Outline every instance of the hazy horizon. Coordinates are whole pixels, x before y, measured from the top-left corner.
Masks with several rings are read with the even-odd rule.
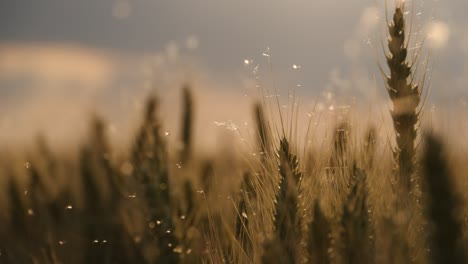
[[[0,2],[0,15],[6,23],[0,23],[0,125],[2,132],[0,140],[6,141],[27,139],[38,130],[59,132],[64,135],[76,130],[76,120],[80,120],[79,127],[85,127],[85,119],[92,112],[101,113],[119,128],[135,122],[133,118],[143,103],[143,98],[154,88],[165,104],[163,115],[168,120],[174,115],[181,83],[190,82],[197,97],[202,101],[199,112],[205,114],[204,125],[231,120],[242,122],[250,116],[249,105],[258,94],[255,85],[278,88],[283,95],[294,89],[303,100],[306,107],[316,101],[327,101],[327,96],[387,100],[377,63],[382,63],[381,50],[385,20],[383,1],[341,1],[337,0],[303,1],[249,1],[221,2],[213,0],[193,1],[106,0],[97,2],[92,0],[74,1],[53,0],[33,1],[20,1]],[[415,1],[413,14],[415,38],[428,37],[426,45],[431,52],[431,103],[453,107],[466,105],[468,70],[465,62],[468,56],[468,20],[461,11],[468,9],[468,3],[464,1],[435,1]],[[245,109],[233,110],[240,99]],[[56,115],[53,123],[47,116]]]

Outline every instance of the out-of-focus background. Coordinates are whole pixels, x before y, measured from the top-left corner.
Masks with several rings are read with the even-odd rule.
[[[385,38],[385,8],[383,0],[319,0],[315,1],[295,0],[284,1],[250,0],[227,1],[211,0],[164,1],[160,0],[20,0],[0,2],[0,145],[30,144],[37,132],[42,132],[52,144],[61,145],[80,139],[92,113],[98,113],[109,121],[109,132],[116,141],[123,141],[138,123],[144,98],[153,91],[160,97],[162,106],[161,115],[169,135],[175,132],[178,122],[180,87],[188,82],[195,93],[196,104],[197,140],[202,133],[207,141],[215,142],[220,129],[231,121],[239,126],[250,123],[251,104],[258,96],[258,86],[270,90],[278,89],[283,96],[294,90],[300,98],[305,114],[315,104],[324,109],[330,109],[336,98],[345,97],[354,102],[385,102],[386,96],[377,66],[378,62],[384,64],[381,44]],[[465,107],[468,81],[468,17],[464,14],[468,7],[468,2],[463,0],[443,1],[426,1],[418,0],[409,4],[412,20],[413,49],[423,42],[431,59],[429,83],[432,87],[429,104],[431,108]]]

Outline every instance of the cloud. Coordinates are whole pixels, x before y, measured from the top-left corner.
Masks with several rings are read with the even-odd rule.
[[[73,45],[45,44],[30,44],[9,43],[0,45],[0,79],[9,79],[32,78],[36,81],[41,81],[49,83],[79,82],[82,87],[89,87],[98,88],[107,85],[115,78],[117,61],[111,55],[92,49]]]
[[[378,25],[380,21],[380,14],[379,9],[375,6],[368,6],[362,11],[359,24],[357,31],[361,34],[359,35],[365,36],[370,33],[371,33],[371,31],[375,30]]]
[[[368,99],[375,99],[375,81],[373,81],[372,71],[369,70],[370,67],[377,67],[377,63],[373,54],[375,47],[372,46],[371,36],[375,36],[380,24],[384,24],[381,18],[381,12],[377,6],[366,6],[362,11],[359,19],[355,25],[351,34],[343,43],[343,51],[346,61],[340,67],[336,67],[330,70],[328,83],[326,89],[334,92],[339,96],[357,96]]]
[[[117,19],[119,20],[128,18],[131,15],[132,11],[132,5],[127,1],[119,0],[114,3],[112,7],[112,16]]]
[[[369,6],[365,7],[361,13],[360,18],[353,31],[350,37],[344,41],[343,48],[344,53],[346,57],[352,61],[357,61],[362,59],[364,48],[366,44],[370,38],[369,35],[374,35],[377,27],[381,21],[380,16],[381,18],[379,9],[375,6]]]
[[[437,49],[444,48],[448,44],[450,36],[451,31],[447,23],[440,21],[434,21],[427,25],[427,35],[432,47]]]
[[[186,41],[186,48],[189,50],[196,50],[199,46],[199,41],[198,37],[194,36],[189,36]]]
[[[139,123],[145,100],[149,94],[156,93],[160,98],[161,104],[160,115],[163,120],[165,129],[172,135],[168,139],[176,142],[180,121],[180,88],[187,80],[192,87],[196,98],[195,104],[197,145],[213,146],[220,143],[219,134],[233,133],[213,123],[230,121],[241,126],[250,119],[252,99],[239,92],[239,87],[245,87],[243,80],[233,81],[224,81],[214,77],[210,71],[206,70],[179,50],[179,43],[170,42],[166,50],[152,54],[126,54],[108,50],[94,49],[76,45],[37,43],[29,44],[13,43],[0,45],[0,92],[9,96],[0,96],[0,146],[7,144],[30,144],[38,132],[43,132],[53,145],[58,146],[72,145],[85,137],[91,113],[101,114],[109,123],[109,132],[112,140],[120,145],[127,143],[132,139],[132,133]],[[195,40],[189,40],[193,49]]]

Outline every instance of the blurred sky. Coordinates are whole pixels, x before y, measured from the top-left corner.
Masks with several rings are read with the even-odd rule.
[[[80,44],[93,48],[112,49],[118,52],[139,53],[152,53],[165,50],[170,43],[177,43],[183,46],[188,38],[192,37],[200,43],[196,55],[207,68],[218,73],[230,74],[240,68],[245,58],[252,58],[260,53],[268,46],[272,49],[274,61],[280,71],[286,65],[290,66],[295,63],[303,65],[313,77],[313,82],[323,85],[328,75],[329,70],[342,62],[344,41],[353,35],[354,27],[359,21],[362,10],[373,2],[368,0],[358,1],[328,0],[308,1],[291,0],[287,1],[247,0],[228,1],[210,0],[165,1],[161,0],[82,0],[78,1],[68,0],[17,0],[0,2],[0,15],[5,23],[0,24],[0,40],[7,41],[33,43],[47,43],[54,42]]]
[[[301,96],[326,97],[330,95],[370,96],[372,88],[385,99],[382,82],[376,70],[377,61],[382,61],[380,43],[384,40],[385,12],[383,0],[287,0],[242,0],[230,1],[208,0],[1,0],[0,5],[0,125],[5,136],[9,130],[31,131],[48,127],[47,116],[61,112],[63,120],[96,110],[110,116],[121,116],[128,113],[130,108],[141,107],[141,96],[148,93],[149,86],[157,86],[159,94],[174,106],[180,84],[189,80],[198,90],[199,97],[213,96],[214,104],[222,106],[237,97],[253,96],[256,76],[265,87],[274,84],[286,91],[295,88]],[[468,56],[468,1],[462,0],[407,1],[414,19],[414,39],[420,40],[427,35],[433,65],[431,98],[444,102],[463,101],[467,93],[468,71],[466,64]],[[207,118],[206,122],[229,117],[221,116]],[[60,127],[66,132],[70,126],[64,121]]]

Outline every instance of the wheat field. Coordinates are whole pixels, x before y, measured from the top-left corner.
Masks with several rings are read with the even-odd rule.
[[[267,96],[272,92],[265,89],[259,91],[259,98],[250,110],[254,124],[247,132],[232,124],[225,125],[242,139],[242,146],[227,144],[209,152],[195,148],[194,126],[196,98],[189,83],[180,89],[180,132],[175,143],[169,141],[160,115],[160,97],[149,95],[130,144],[125,148],[113,148],[106,132],[106,121],[96,115],[90,123],[86,143],[66,151],[55,151],[43,137],[38,137],[35,145],[23,151],[0,150],[0,171],[2,186],[0,205],[0,263],[468,263],[468,179],[465,149],[453,149],[444,133],[419,125],[425,114],[425,97],[429,86],[425,72],[418,74],[420,54],[418,49],[409,49],[410,24],[407,20],[405,3],[401,2],[389,14],[384,51],[385,59],[379,66],[383,77],[381,88],[387,91],[391,105],[385,114],[388,119],[372,119],[346,109],[337,110],[338,114],[329,117],[313,112],[308,120],[301,119],[297,96],[287,97],[288,110],[283,109],[278,97]]]

